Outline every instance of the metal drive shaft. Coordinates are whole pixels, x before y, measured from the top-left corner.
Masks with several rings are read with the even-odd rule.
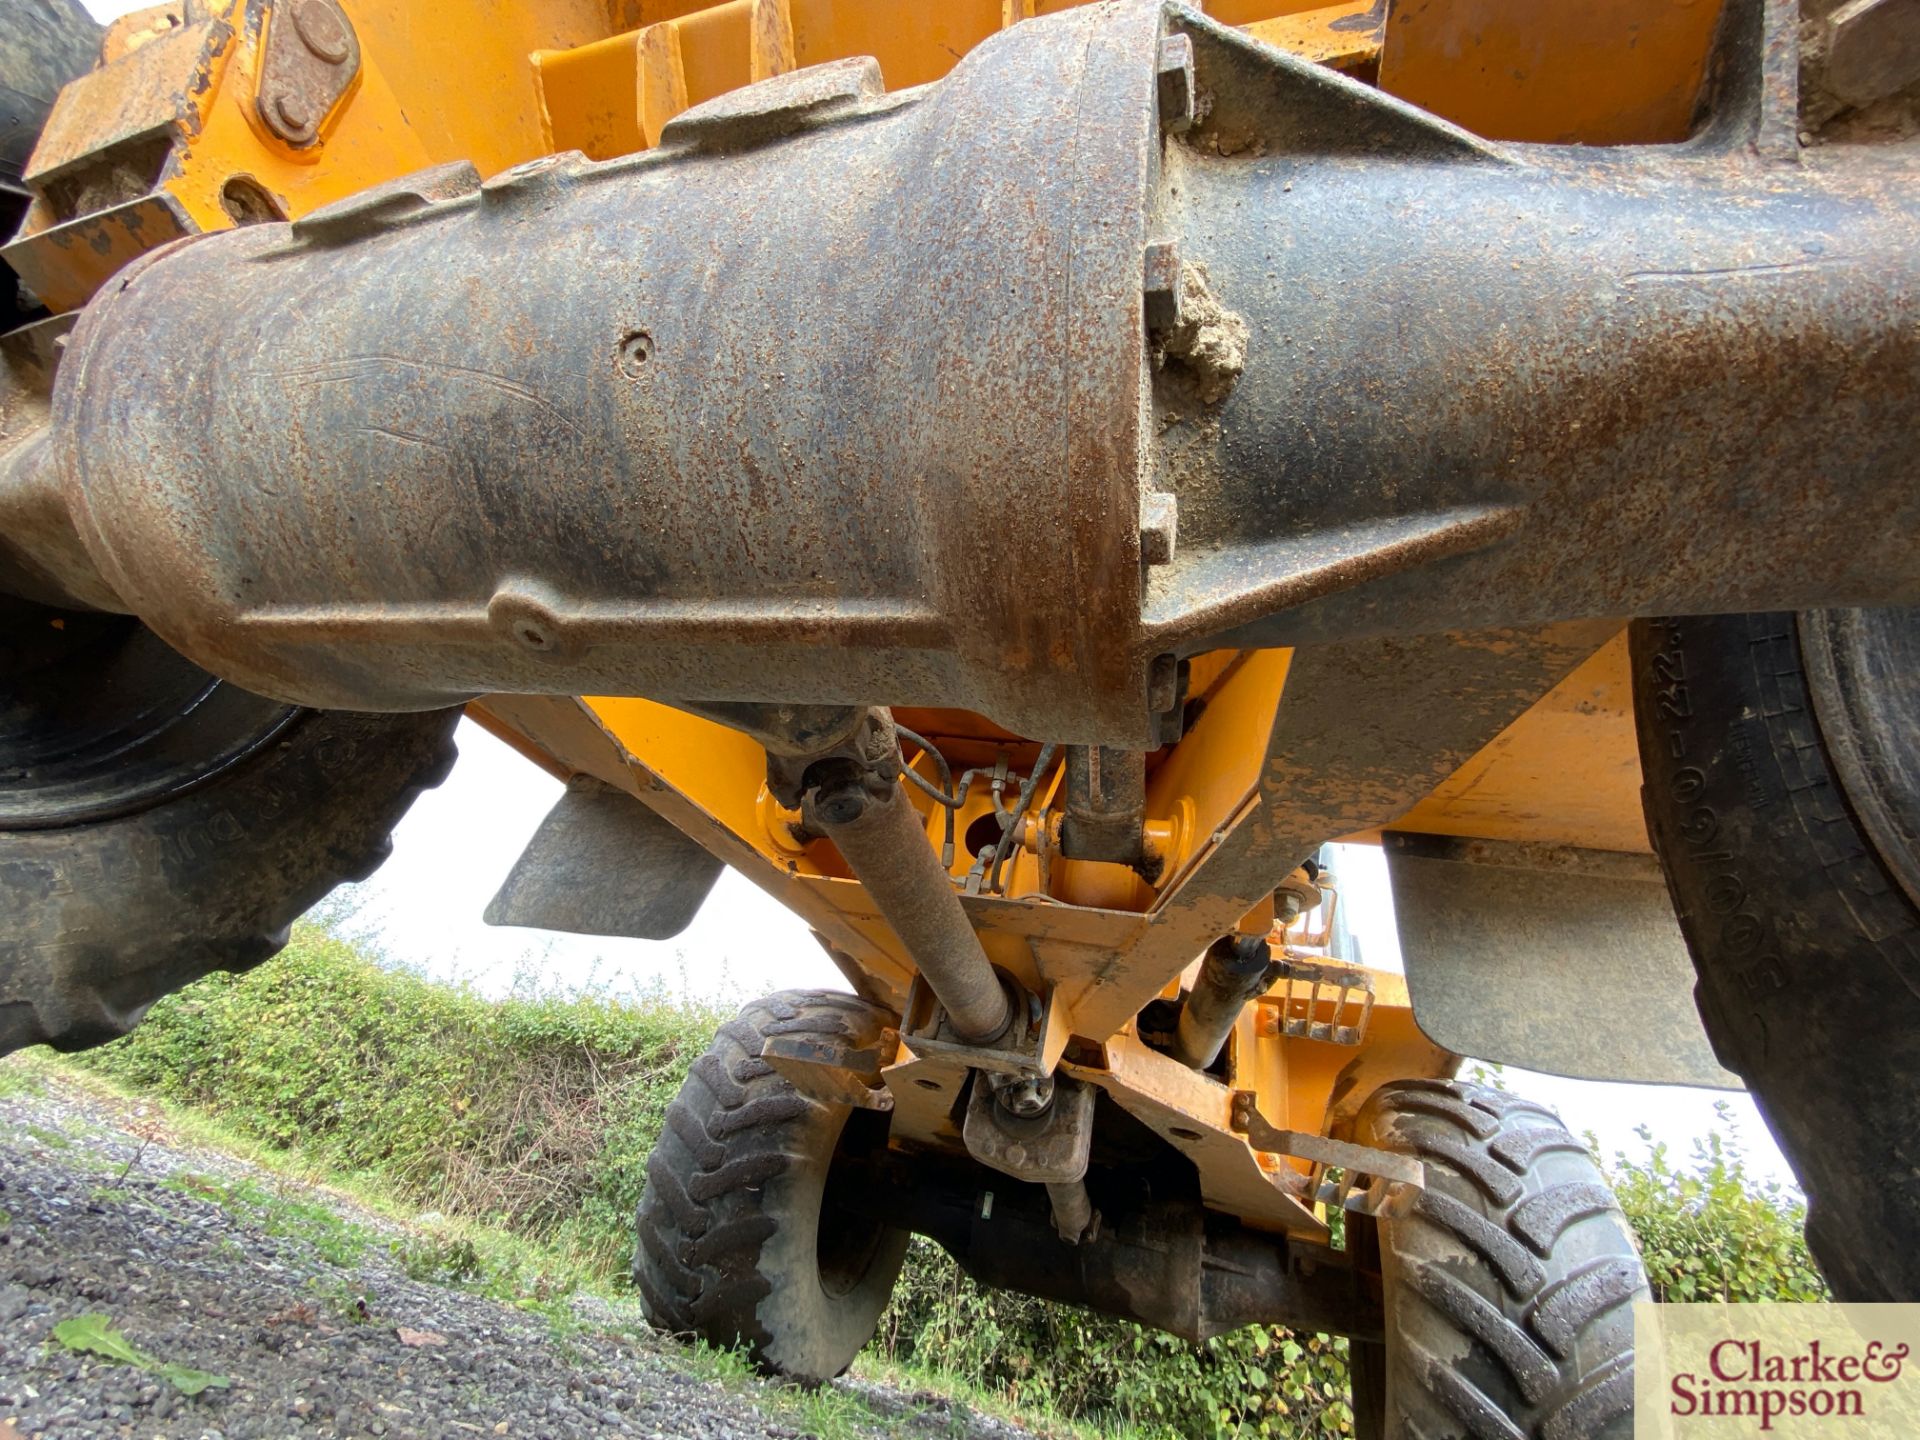
[[[832,782],[809,794],[806,819],[834,841],[856,877],[877,903],[948,1015],[955,1032],[975,1044],[989,1042],[1007,1029],[1010,1001],[927,838],[918,815],[897,783],[887,783],[878,795],[863,777],[852,776]]]

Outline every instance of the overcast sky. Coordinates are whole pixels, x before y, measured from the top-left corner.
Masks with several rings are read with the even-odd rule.
[[[624,996],[657,990],[736,1003],[773,989],[801,986],[846,988],[804,925],[755,886],[728,869],[691,927],[673,942],[661,943],[488,928],[479,917],[526,841],[559,794],[560,785],[469,722],[459,731],[461,759],[450,781],[417,803],[396,834],[394,857],[368,884],[344,887],[322,907],[338,928],[378,949],[385,957],[439,979],[464,982],[497,997],[518,984],[570,991],[589,987]],[[1594,1130],[1606,1149],[1640,1150],[1633,1128],[1644,1123],[1681,1155],[1712,1125],[1714,1101],[1728,1100],[1758,1173],[1787,1181],[1792,1177],[1749,1099],[1704,1091],[1578,1082],[1508,1071],[1509,1086],[1555,1106],[1575,1131]],[[1355,846],[1340,865],[1349,918],[1368,964],[1400,968],[1383,860],[1376,851]],[[142,7],[150,0],[86,0],[87,8],[102,22]]]

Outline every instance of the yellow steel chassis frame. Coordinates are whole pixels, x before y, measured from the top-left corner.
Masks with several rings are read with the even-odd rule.
[[[255,102],[263,40],[291,0],[177,0],[117,21],[107,32],[102,66],[62,95],[27,174],[36,199],[9,257],[55,310],[78,307],[126,260],[178,234],[222,228],[267,210],[292,219],[366,186],[446,160],[471,159],[484,174],[563,148],[603,159],[649,146],[680,110],[750,82],[846,55],[876,55],[891,89],[935,81],[988,33],[1080,0],[531,0],[478,7],[432,0],[341,0],[359,36],[362,61],[309,147],[291,147],[264,125]],[[1262,1228],[1323,1236],[1301,1161],[1255,1150],[1232,1122],[1241,1092],[1279,1129],[1338,1134],[1375,1087],[1393,1078],[1449,1073],[1458,1061],[1419,1033],[1400,978],[1376,973],[1372,1019],[1360,1046],[1281,1035],[1283,1014],[1331,1021],[1333,1010],[1275,994],[1247,1008],[1234,1031],[1226,1083],[1185,1068],[1134,1035],[1135,1014],[1156,996],[1177,996],[1183,972],[1220,928],[1267,931],[1273,906],[1250,896],[1224,916],[1185,882],[1215,859],[1268,841],[1270,814],[1297,778],[1270,745],[1295,676],[1289,651],[1208,654],[1194,661],[1190,693],[1204,702],[1188,735],[1152,760],[1147,791],[1148,841],[1164,865],[1156,885],[1126,867],[1058,858],[1059,771],[1037,793],[1004,896],[963,897],[990,959],[1052,1003],[1042,1058],[1095,1085],[1195,1162],[1206,1203]],[[1719,6],[1624,0],[1542,7],[1539,0],[1213,0],[1203,8],[1269,42],[1349,71],[1496,138],[1649,142],[1682,138],[1690,120]],[[638,797],[805,918],[859,991],[901,1011],[915,973],[888,926],[828,841],[795,839],[796,819],[767,793],[765,752],[744,734],[644,698],[494,696],[470,706],[473,717],[556,775],[591,774]],[[1433,833],[1644,852],[1624,641],[1617,627],[1569,627],[1562,641],[1578,667],[1497,739],[1402,814],[1371,819]],[[906,1048],[889,1069],[895,1143],[960,1147],[952,1116],[965,1066]],[[959,768],[1007,754],[1024,771],[1039,747],[965,711],[900,712]],[[157,139],[166,155],[144,196],[87,198],[74,181],[107,156],[150,152]],[[1469,72],[1447,58],[1464,35],[1489,62]],[[956,820],[961,834],[992,805],[980,786]],[[939,847],[941,816],[918,794],[931,845]]]

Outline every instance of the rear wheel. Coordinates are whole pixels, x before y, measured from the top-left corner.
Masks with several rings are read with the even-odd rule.
[[[1631,634],[1647,822],[1694,959],[1700,1012],[1720,1062],[1744,1078],[1809,1197],[1808,1242],[1838,1298],[1851,1301],[1920,1300],[1920,1161],[1912,1138],[1920,1126],[1920,753],[1920,609],[1762,614],[1639,622]]]
[[[312,711],[261,699],[202,673],[129,618],[58,610],[0,598],[0,1053],[43,1041],[68,1050],[98,1044],[127,1032],[159,997],[215,969],[244,970],[282,947],[292,921],[341,881],[364,878],[386,857],[390,830],[422,788],[438,783],[452,763],[451,728],[459,712],[376,716]]]
[[[1633,1237],[1590,1153],[1546,1109],[1521,1098],[1454,1081],[1411,1081],[1385,1087],[1366,1104],[1356,1127],[1361,1143],[1417,1157],[1426,1169],[1426,1186],[1399,1217],[1353,1221],[1352,1241],[1364,1261],[1377,1254],[1384,1291],[1385,1344],[1352,1347],[1356,1430],[1361,1440],[1487,1440],[1626,1440],[1633,1434],[1633,1301],[1650,1298]]]
[[[810,1383],[841,1374],[875,1331],[906,1253],[908,1232],[875,1225],[836,1202],[833,1185],[836,1157],[885,1141],[884,1114],[821,1103],[799,1093],[759,1056],[765,1038],[777,1034],[852,1034],[870,1023],[874,1007],[848,994],[790,990],[756,1001],[720,1029],[710,1049],[692,1066],[647,1165],[647,1183],[639,1208],[635,1278],[649,1323],[724,1347],[743,1345],[763,1369]]]

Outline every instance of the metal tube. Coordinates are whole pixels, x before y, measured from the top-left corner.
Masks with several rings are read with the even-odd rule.
[[[1840,145],[1785,166],[1755,162],[1745,149],[1641,151],[1485,144],[1383,103],[1343,117],[1344,85],[1303,86],[1257,120],[1288,136],[1265,156],[1225,167],[1174,147],[1167,171],[1183,200],[1174,231],[1253,339],[1218,426],[1178,426],[1180,485],[1176,559],[1156,580],[1155,619],[1192,646],[1303,646],[1373,634],[1480,628],[1617,613],[1655,615],[1912,602],[1920,488],[1911,483],[1920,341],[1911,306],[1920,277],[1920,198],[1906,154]],[[1162,371],[1162,413],[1203,414],[1168,388]],[[1269,361],[1278,354],[1312,357],[1293,374]]]
[[[1204,1070],[1213,1063],[1244,1006],[1267,988],[1272,967],[1271,951],[1265,938],[1233,935],[1218,940],[1209,949],[1192,990],[1188,994],[1178,1019],[1173,1056],[1194,1069]]]
[[[50,460],[51,447],[44,432],[31,434],[0,460],[0,556],[0,593],[60,608],[121,609],[114,594],[104,585],[75,533]]]
[[[955,1032],[969,1042],[986,1043],[1003,1033],[1011,1016],[1010,1002],[925,835],[918,816],[898,783],[889,783],[878,796],[857,776],[848,776],[809,793],[805,810],[807,822],[834,841],[853,873],[875,901],[945,1010]]]
[[[779,77],[678,115],[651,151],[604,165],[553,155],[486,179],[455,165],[397,181],[297,219],[214,234],[130,264],[88,309],[62,364],[51,430],[80,538],[118,597],[175,647],[260,692],[341,708],[429,708],[483,693],[640,694],[676,700],[965,705],[1019,734],[1145,738],[1149,656],[1114,640],[1138,625],[1142,346],[1139,268],[1158,133],[1152,122],[1160,16],[1144,5],[1079,11],[986,40],[940,84],[893,97],[847,66],[824,97],[819,72]],[[980,564],[981,516],[1021,517]],[[202,308],[209,283],[228,289],[229,306]]]
[[[1379,1310],[1353,1282],[1353,1272],[1325,1251],[1237,1225],[1191,1201],[1155,1199],[1136,1208],[1127,1204],[1125,1187],[1112,1198],[1124,1208],[1103,1208],[1097,1233],[1073,1248],[1053,1243],[1054,1221],[1036,1186],[997,1186],[990,1217],[980,1218],[980,1204],[954,1204],[954,1197],[975,1194],[978,1172],[949,1166],[937,1153],[908,1156],[882,1148],[863,1160],[849,1162],[848,1204],[859,1214],[933,1238],[981,1283],[1098,1310],[1199,1340],[1252,1324],[1277,1324],[1304,1331],[1379,1336]],[[1308,1266],[1297,1262],[1310,1255],[1329,1262]]]
[[[1066,764],[1066,803],[1061,832],[1061,852],[1068,858],[1135,864],[1142,858],[1146,773],[1144,751],[1104,746],[1076,746],[1068,748]]]
[[[84,548],[65,495],[46,424],[54,376],[57,337],[71,324],[63,318],[33,325],[0,337],[0,593],[53,607],[110,610],[122,608]]]
[[[1051,1205],[1055,1228],[1065,1242],[1071,1245],[1078,1245],[1093,1223],[1093,1208],[1084,1180],[1066,1182],[1050,1182],[1046,1186]]]

